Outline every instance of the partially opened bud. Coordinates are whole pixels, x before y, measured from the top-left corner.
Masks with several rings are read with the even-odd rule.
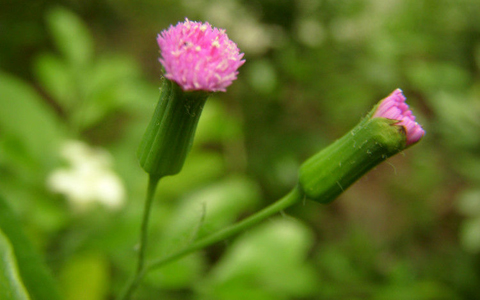
[[[161,90],[160,99],[154,114],[140,145],[137,155],[143,169],[151,175],[158,177],[177,174],[181,169],[192,144],[196,128],[204,105],[210,92],[223,91],[235,80],[238,73],[237,69],[244,63],[243,57],[235,43],[229,40],[224,30],[213,28],[208,23],[192,22],[187,19],[162,32],[157,39],[161,53],[160,61],[165,70],[165,77]]]
[[[381,101],[374,113],[373,118],[377,117],[381,118],[385,118],[400,121],[395,124],[404,127],[406,136],[406,141],[407,147],[417,142],[424,136],[425,132],[421,126],[415,121],[415,117],[409,108],[409,106],[405,103],[406,99],[401,90],[397,89],[387,97]]]
[[[306,161],[301,167],[299,177],[299,186],[306,198],[323,203],[332,201],[352,184],[372,168],[388,158],[400,152],[421,139],[425,133],[419,124],[415,122],[415,118],[405,103],[405,98],[398,88],[389,96],[381,101],[354,129],[332,144]]]

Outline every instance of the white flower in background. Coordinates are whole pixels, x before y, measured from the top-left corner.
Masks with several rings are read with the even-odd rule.
[[[64,195],[75,210],[84,210],[97,202],[111,209],[116,209],[122,206],[124,202],[125,192],[122,182],[116,173],[111,170],[112,164],[112,157],[107,151],[99,148],[93,148],[83,142],[73,140],[65,143],[61,149],[61,156],[69,163],[67,167],[57,169],[49,175],[47,185],[53,191]]]

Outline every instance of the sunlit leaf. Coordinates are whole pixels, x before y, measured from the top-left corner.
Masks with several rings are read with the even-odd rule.
[[[0,195],[0,228],[8,238],[12,247],[12,250],[17,260],[19,274],[23,281],[25,286],[33,300],[59,300],[60,296],[53,278],[31,243],[27,238],[23,232],[21,223],[17,219],[14,212],[9,207],[3,198]]]
[[[145,282],[153,286],[163,290],[188,288],[200,280],[206,266],[206,259],[199,253],[195,253],[173,262],[159,269],[149,273],[145,278]]]
[[[307,227],[292,219],[282,218],[264,224],[248,232],[229,247],[225,255],[212,271],[205,281],[198,285],[200,290],[213,298],[220,292],[223,299],[238,299],[234,293],[224,293],[228,290],[234,291],[247,290],[257,296],[251,299],[269,299],[273,296],[277,299],[289,299],[293,296],[306,296],[313,292],[316,284],[316,277],[312,266],[305,264],[306,255],[313,242],[311,232]],[[270,298],[259,297],[263,294],[270,295]]]
[[[190,196],[183,203],[173,215],[170,223],[165,227],[162,242],[166,248],[172,249],[174,246],[181,248],[195,239],[202,236],[219,230],[233,222],[243,213],[252,208],[259,202],[259,188],[252,182],[245,178],[237,177],[232,177],[207,187]]]
[[[196,133],[194,143],[198,144],[207,143],[231,142],[242,138],[241,125],[240,120],[231,115],[226,109],[224,104],[213,96],[208,98],[208,100],[202,112],[202,116],[199,122]],[[239,152],[242,151],[241,147],[240,149],[235,149]]]
[[[65,295],[65,300],[82,300],[86,299],[93,300],[99,300],[106,299],[107,292],[109,288],[110,281],[108,261],[102,255],[93,253],[91,254],[81,254],[71,257],[69,261],[64,265],[60,275],[61,279],[62,289]]]
[[[52,109],[36,92],[33,88],[19,79],[5,73],[0,73],[0,137],[4,139],[4,149],[15,161],[21,165],[28,165],[34,169],[39,167],[44,168],[52,165],[55,160],[58,144],[64,134],[57,116]]]
[[[19,273],[16,264],[14,252],[7,238],[0,229],[0,299],[5,300],[28,300],[30,299],[26,290],[23,284]]]

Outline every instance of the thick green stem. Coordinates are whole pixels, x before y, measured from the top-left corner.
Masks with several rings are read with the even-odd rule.
[[[307,198],[322,203],[328,203],[332,201],[368,171],[389,157],[405,149],[406,143],[406,139],[402,126],[396,126],[397,121],[383,118],[367,118],[358,125],[351,131],[336,141],[326,148],[319,152],[302,164],[299,174],[299,185]]]
[[[120,299],[125,300],[130,299],[132,293],[137,287],[143,278],[146,272],[145,267],[145,255],[147,247],[148,235],[148,227],[151,211],[151,209],[155,193],[160,177],[150,175],[148,184],[147,193],[143,214],[142,222],[140,230],[140,239],[139,244],[137,265],[136,270],[132,278],[119,298]]]
[[[251,227],[256,224],[294,204],[302,200],[303,197],[298,188],[296,186],[292,191],[281,199],[251,216],[241,221],[226,228],[201,239],[193,243],[186,248],[163,258],[155,260],[148,264],[145,268],[146,272],[156,269],[196,251],[204,248],[216,243],[224,240]]]

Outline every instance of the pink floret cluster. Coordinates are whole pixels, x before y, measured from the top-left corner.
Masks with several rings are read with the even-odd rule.
[[[417,142],[424,136],[425,132],[421,126],[415,121],[415,117],[412,113],[408,106],[405,102],[406,98],[403,94],[402,90],[396,88],[389,96],[382,100],[376,111],[372,117],[380,117],[389,119],[398,120],[397,125],[400,125],[404,127],[406,133],[407,143],[406,141],[407,146],[413,144]]]
[[[246,61],[242,59],[244,54],[239,52],[237,45],[229,39],[224,29],[213,28],[208,22],[205,23],[190,21],[186,18],[185,22],[180,22],[175,26],[171,25],[168,29],[163,31],[158,35],[157,40],[160,48],[161,58],[159,59],[165,70],[165,77],[175,82],[179,85],[186,91],[200,90],[213,92],[218,91],[225,91],[228,86],[237,78],[238,68]]]

